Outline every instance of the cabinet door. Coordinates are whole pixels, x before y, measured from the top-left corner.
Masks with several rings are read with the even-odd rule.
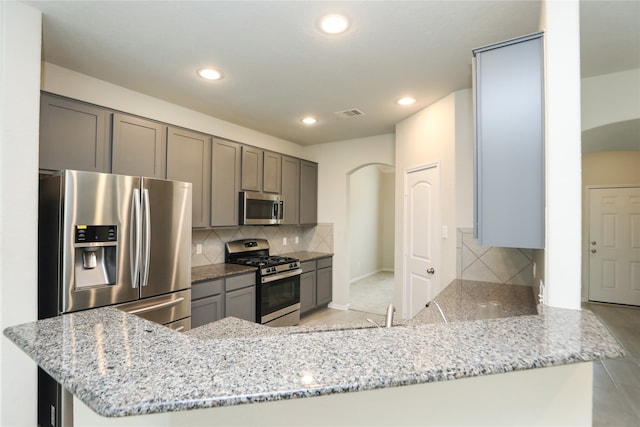
[[[262,189],[264,192],[280,194],[282,189],[281,185],[282,169],[282,155],[280,154],[267,151],[264,151],[263,156],[263,184]]]
[[[192,227],[207,227],[210,223],[210,214],[211,180],[210,176],[211,164],[211,138],[207,135],[181,129],[169,127],[167,134],[167,179],[188,182],[192,182]]]
[[[121,114],[115,113],[113,117],[112,162],[112,173],[126,175],[137,175],[162,179],[166,177],[166,126],[160,123]]]
[[[310,225],[317,224],[317,193],[318,171],[318,167],[317,163],[301,160],[300,181],[300,200],[299,223],[302,225]]]
[[[332,266],[327,268],[319,268],[316,272],[316,284],[317,288],[316,293],[316,303],[318,306],[322,305],[327,304],[331,301],[332,297]]]
[[[241,159],[241,148],[240,144],[219,138],[213,138],[213,145],[211,207],[211,226],[238,226],[239,222],[239,203]]]
[[[282,198],[284,202],[284,215],[283,224],[290,225],[295,225],[299,223],[299,203],[300,181],[300,161],[299,159],[283,156],[282,159],[282,184]]]
[[[214,296],[208,297],[193,301],[191,305],[191,328],[193,328],[222,319],[224,312],[224,299],[221,294]]]
[[[316,277],[315,270],[308,272],[302,273],[300,277],[300,295],[301,313],[304,313],[316,307]]]
[[[545,173],[544,162],[544,95],[543,44],[542,35],[538,34],[474,50],[474,78],[476,135],[475,148],[475,206],[474,231],[480,244],[487,246],[526,248],[544,248]]]
[[[41,97],[40,121],[39,168],[48,170],[71,169],[99,172],[109,172],[110,168],[109,125],[110,111],[76,101],[69,100],[43,93]]]
[[[241,188],[245,191],[254,191],[258,192],[262,191],[262,186],[263,164],[262,160],[263,156],[263,151],[257,148],[248,146],[242,146]]]
[[[249,287],[232,291],[227,291],[225,294],[225,315],[254,322],[256,321],[256,293],[255,286]]]

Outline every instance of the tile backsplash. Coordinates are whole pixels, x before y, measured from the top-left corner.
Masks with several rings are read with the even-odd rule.
[[[457,228],[457,279],[507,284],[533,286],[533,253],[531,249],[508,248],[485,246],[480,246],[474,237],[472,228]]]
[[[192,233],[192,239],[191,258],[193,267],[219,263],[224,263],[225,251],[225,243],[229,241],[251,238],[260,238],[269,240],[271,255],[277,255],[291,252],[304,251],[333,253],[333,224],[318,224],[314,226],[244,226],[201,230],[195,229]],[[196,254],[197,244],[202,244],[202,254]]]

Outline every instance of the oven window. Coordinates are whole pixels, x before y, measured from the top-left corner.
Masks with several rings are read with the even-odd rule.
[[[269,314],[289,306],[300,302],[300,275],[291,277],[268,283],[261,284],[261,294],[260,298],[261,304],[261,316],[265,316]]]

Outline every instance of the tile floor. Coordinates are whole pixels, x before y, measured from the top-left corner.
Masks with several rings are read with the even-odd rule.
[[[627,356],[623,358],[603,361],[594,363],[593,401],[593,426],[640,427],[640,308],[590,303],[586,303],[582,306],[594,312],[626,349]],[[337,323],[360,322],[368,318],[380,323],[384,323],[384,316],[364,311],[352,310],[338,310],[326,308],[312,313],[303,317],[300,324],[317,323]]]

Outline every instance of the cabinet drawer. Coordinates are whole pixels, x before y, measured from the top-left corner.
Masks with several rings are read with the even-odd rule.
[[[250,286],[254,286],[256,282],[256,277],[254,273],[249,274],[245,274],[236,276],[229,277],[225,279],[225,289],[227,292],[243,288]]]
[[[317,269],[330,267],[332,266],[332,257],[328,257],[326,258],[322,258],[317,260]]]
[[[192,284],[191,292],[192,300],[196,300],[198,299],[215,295],[222,293],[224,280],[222,279],[217,279],[215,280],[197,283]]]
[[[314,260],[310,261],[306,261],[301,263],[301,268],[303,273],[304,273],[316,270],[316,261]]]

